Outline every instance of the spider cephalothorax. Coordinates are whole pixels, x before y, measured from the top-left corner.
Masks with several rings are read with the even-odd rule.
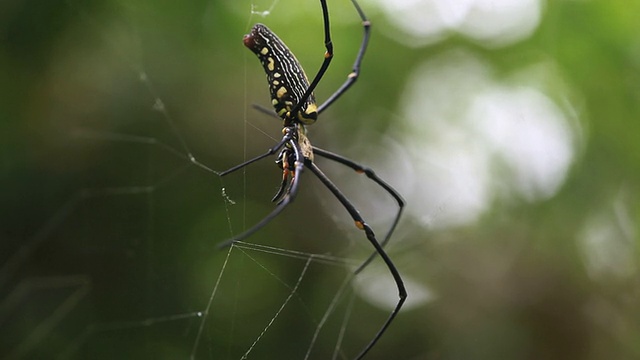
[[[313,148],[306,135],[306,130],[303,124],[295,124],[292,126],[284,127],[283,132],[286,136],[291,136],[292,140],[300,145],[300,152],[302,156],[302,160],[297,158],[297,154],[290,144],[285,144],[277,157],[276,164],[282,169],[283,173],[281,186],[272,199],[273,202],[279,202],[285,194],[289,192],[295,178],[296,174],[295,170],[297,167],[296,161],[303,161],[309,163],[313,163]]]

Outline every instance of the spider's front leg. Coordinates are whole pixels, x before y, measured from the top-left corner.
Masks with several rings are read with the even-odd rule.
[[[288,204],[294,200],[298,190],[300,175],[304,168],[305,159],[303,155],[303,151],[295,136],[296,132],[296,127],[285,127],[283,130],[284,134],[283,139],[275,146],[269,149],[267,153],[245,162],[220,174],[222,176],[239,169],[265,157],[273,154],[282,147],[285,146],[282,152],[287,152],[287,158],[293,159],[291,165],[293,168],[291,179],[279,202],[272,212],[251,228],[240,234],[220,243],[216,246],[218,249],[226,247],[237,241],[243,240],[259,230],[266,225],[284,210]]]
[[[241,169],[245,167],[266,157],[270,156],[274,154],[292,139],[292,134],[286,132],[280,142],[279,142],[274,146],[268,149],[266,153],[255,157],[242,163],[232,167],[226,170],[221,172],[217,172],[217,175],[222,177]]]

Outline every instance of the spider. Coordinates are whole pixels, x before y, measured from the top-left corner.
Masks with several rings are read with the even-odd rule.
[[[306,75],[297,59],[284,43],[268,28],[262,24],[256,24],[243,39],[244,45],[257,55],[267,75],[272,103],[275,113],[261,107],[257,109],[280,118],[283,122],[282,139],[265,153],[218,174],[224,176],[278,152],[276,163],[282,170],[282,182],[272,201],[277,203],[273,211],[251,228],[227,241],[221,243],[218,247],[225,247],[248,237],[259,230],[276,217],[293,201],[298,191],[300,177],[304,169],[309,169],[339,201],[354,221],[357,228],[363,231],[375,250],[367,260],[355,270],[354,274],[358,274],[378,255],[384,261],[396,284],[398,292],[398,303],[372,339],[355,358],[360,360],[376,344],[398,313],[406,299],[407,293],[401,276],[384,249],[398,223],[404,207],[404,200],[398,192],[375,174],[373,170],[344,157],[311,145],[306,132],[306,126],[314,123],[318,116],[350,88],[358,78],[361,64],[369,41],[371,24],[356,0],[351,0],[362,21],[364,33],[352,70],[343,85],[318,107],[313,92],[328,68],[333,56],[333,48],[330,32],[328,8],[326,0],[320,0],[324,25],[324,45],[326,49],[323,62],[310,84]],[[354,205],[320,169],[314,162],[315,155],[337,162],[365,175],[381,187],[397,201],[398,209],[392,225],[382,242],[378,241],[372,229],[363,219]]]

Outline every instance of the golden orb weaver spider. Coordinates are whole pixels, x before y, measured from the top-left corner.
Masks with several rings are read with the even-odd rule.
[[[294,199],[297,193],[301,174],[306,167],[314,174],[345,208],[354,221],[357,228],[364,231],[367,238],[376,251],[361,265],[353,273],[358,274],[378,255],[384,261],[396,284],[398,292],[398,303],[373,338],[354,359],[362,359],[381,337],[398,313],[406,299],[407,293],[402,279],[396,267],[384,249],[398,223],[404,207],[404,200],[398,192],[375,174],[373,170],[337,154],[312,146],[306,135],[306,126],[314,123],[319,115],[350,88],[358,78],[361,64],[367,47],[370,35],[370,23],[356,0],[351,0],[362,21],[364,35],[350,74],[340,88],[336,91],[321,105],[317,105],[313,92],[328,68],[333,56],[333,48],[330,32],[328,9],[326,0],[320,0],[324,25],[324,43],[326,50],[323,63],[310,84],[302,67],[288,47],[268,28],[261,24],[254,25],[250,33],[244,36],[244,45],[257,55],[265,70],[269,84],[271,101],[276,113],[258,108],[283,120],[283,138],[265,153],[218,174],[224,176],[274,154],[280,149],[276,162],[282,170],[283,175],[282,182],[272,201],[278,203],[272,212],[251,228],[242,233],[218,245],[219,248],[228,246],[237,241],[241,241],[259,230],[281,213]],[[372,229],[364,220],[355,207],[314,162],[314,154],[342,164],[369,178],[381,187],[396,200],[398,207],[396,215],[390,228],[382,242],[378,241]]]

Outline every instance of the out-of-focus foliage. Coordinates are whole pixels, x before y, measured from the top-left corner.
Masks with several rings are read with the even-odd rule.
[[[297,292],[264,335],[259,336],[301,277],[305,262],[292,257],[233,249],[223,269],[227,253],[214,245],[252,225],[273,209],[269,200],[280,183],[280,170],[268,159],[223,179],[189,162],[188,152],[209,168],[221,171],[264,151],[281,136],[280,122],[251,108],[252,103],[268,105],[268,94],[260,64],[242,45],[242,37],[254,22],[264,22],[288,43],[311,77],[323,59],[322,18],[317,0],[241,1],[10,1],[0,4],[0,141],[2,200],[0,235],[0,358],[187,358],[195,344],[197,359],[239,358],[258,339],[252,358],[304,358],[313,334],[346,272],[343,268],[312,262]],[[420,0],[412,2],[361,1],[374,26],[359,82],[309,129],[312,143],[371,165],[406,197],[407,209],[388,251],[408,284],[410,301],[369,356],[373,359],[640,359],[640,51],[640,1],[521,1],[536,11],[525,15],[480,0],[464,10],[435,1]],[[306,171],[298,199],[281,217],[246,241],[297,251],[363,260],[372,249],[328,193]],[[376,262],[356,280],[353,316],[347,325],[342,355],[349,359],[367,342],[388,313],[385,306],[395,301],[395,286]],[[340,86],[350,70],[363,33],[358,16],[348,0],[329,0],[336,57],[315,94],[321,102]],[[395,206],[380,189],[342,167],[319,160],[318,164],[341,186],[380,235],[384,233]],[[313,348],[311,358],[330,357],[350,298],[344,298]],[[222,278],[201,333],[200,320],[222,269]]]

